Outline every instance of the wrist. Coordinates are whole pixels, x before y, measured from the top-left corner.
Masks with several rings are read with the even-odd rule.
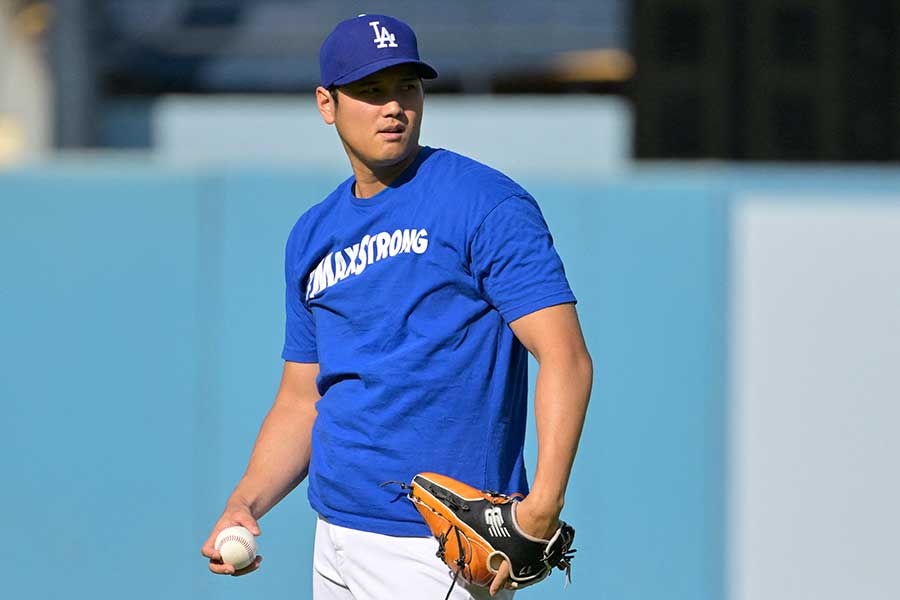
[[[244,510],[253,514],[252,505],[252,501],[251,501],[241,494],[235,491],[227,501],[225,511]]]
[[[535,513],[548,518],[556,518],[561,513],[565,503],[564,495],[558,494],[548,493],[540,488],[534,488],[527,497],[529,501],[530,507]]]

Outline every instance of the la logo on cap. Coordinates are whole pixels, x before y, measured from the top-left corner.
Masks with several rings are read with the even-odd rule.
[[[386,27],[381,27],[380,32],[378,26],[380,22],[378,21],[373,21],[368,24],[373,27],[376,36],[372,43],[376,43],[376,48],[398,47],[395,41],[395,35],[389,32]]]

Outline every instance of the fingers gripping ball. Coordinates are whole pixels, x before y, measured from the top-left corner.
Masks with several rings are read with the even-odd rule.
[[[214,547],[221,555],[224,562],[233,566],[237,570],[242,569],[250,565],[255,558],[257,549],[255,537],[249,530],[241,526],[234,526],[222,530],[216,538]]]

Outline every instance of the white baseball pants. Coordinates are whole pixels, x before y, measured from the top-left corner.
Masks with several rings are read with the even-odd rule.
[[[418,600],[444,600],[453,578],[453,573],[435,554],[439,545],[434,537],[397,537],[355,530],[330,524],[319,517],[317,525],[314,550],[313,600],[395,600],[399,598],[414,598]],[[487,588],[468,586],[460,577],[453,590],[451,600],[512,600],[513,591],[503,590],[491,599]]]

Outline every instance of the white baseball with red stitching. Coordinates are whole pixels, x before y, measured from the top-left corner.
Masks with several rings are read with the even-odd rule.
[[[224,562],[233,565],[235,569],[241,569],[250,565],[255,558],[257,549],[255,537],[249,530],[241,526],[233,526],[223,530],[217,535],[214,546],[221,555]]]

